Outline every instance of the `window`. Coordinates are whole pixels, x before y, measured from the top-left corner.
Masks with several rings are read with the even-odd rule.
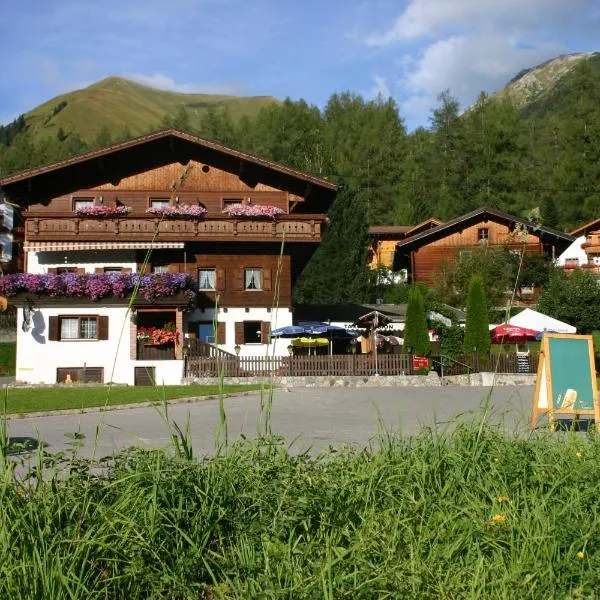
[[[153,208],[165,207],[170,205],[170,199],[166,198],[151,198],[150,201],[150,207]]]
[[[108,340],[108,316],[86,315],[61,315],[59,316],[50,316],[48,320],[48,341],[54,341],[95,340]]]
[[[91,339],[97,339],[97,317],[64,317],[60,319],[60,340]]]
[[[152,273],[167,273],[168,271],[168,265],[152,265]]]
[[[261,269],[244,269],[244,289],[248,291],[260,291],[262,288],[262,273]]]
[[[73,201],[73,210],[75,211],[79,209],[86,208],[94,206],[94,198],[74,198]]]
[[[104,267],[103,270],[104,273],[120,273],[122,272],[122,268],[120,267]]]
[[[261,328],[262,324],[261,321],[244,321],[243,326],[244,344],[254,344],[261,343],[262,339]]]
[[[574,267],[580,266],[579,265],[579,258],[575,257],[577,258],[566,258],[565,261],[565,266]]]
[[[471,258],[472,254],[473,253],[469,250],[462,250],[459,252],[459,256],[460,260],[468,260]]]
[[[199,269],[199,290],[216,290],[216,269]]]
[[[478,231],[478,241],[481,242],[485,241],[489,241],[489,229],[487,228],[479,228]]]
[[[56,274],[59,275],[61,274],[76,273],[79,271],[76,267],[57,267],[56,270]]]
[[[232,206],[238,206],[243,204],[243,199],[239,198],[230,198],[228,199],[223,199],[223,208],[229,207]]]

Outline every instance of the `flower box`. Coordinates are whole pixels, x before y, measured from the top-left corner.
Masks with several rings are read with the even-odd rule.
[[[162,328],[154,327],[139,327],[137,331],[137,339],[142,342],[144,346],[165,346],[177,344],[179,337],[179,333],[176,329],[174,323],[170,322],[165,324]]]
[[[109,218],[119,217],[128,215],[132,208],[128,206],[111,206],[99,205],[97,206],[79,207],[74,211],[77,217]]]
[[[196,282],[189,275],[181,273],[130,274],[126,273],[81,274],[69,273],[59,275],[19,273],[0,276],[0,296],[11,297],[24,293],[50,297],[87,298],[94,301],[103,298],[122,298],[129,297],[139,282],[137,293],[139,297],[151,302],[161,298],[176,296],[182,292],[190,302],[196,298]]]
[[[255,218],[262,219],[273,219],[285,213],[282,208],[269,205],[245,205],[237,204],[228,206],[222,211],[223,213],[233,217]]]
[[[207,212],[204,207],[198,205],[194,205],[180,204],[182,205],[150,207],[146,211],[146,213],[167,218],[177,219],[202,218]]]

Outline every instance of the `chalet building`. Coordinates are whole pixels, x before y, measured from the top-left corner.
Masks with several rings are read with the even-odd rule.
[[[369,268],[374,269],[383,267],[389,269],[393,268],[396,244],[400,241],[439,225],[442,221],[432,218],[416,225],[384,226],[372,226],[369,228],[370,248],[370,259]]]
[[[186,361],[196,352],[248,355],[286,354],[288,340],[269,340],[269,330],[292,324],[291,299],[293,283],[318,245],[327,222],[326,214],[338,188],[331,182],[174,130],[164,130],[1,179],[0,189],[11,203],[21,206],[24,219],[24,274],[2,279],[0,290],[18,310],[17,380],[35,383],[94,381],[134,384],[152,379],[158,383],[180,383]]]
[[[571,235],[491,208],[484,207],[408,237],[396,243],[394,263],[394,270],[407,269],[408,281],[433,285],[445,265],[450,265],[483,245],[500,247],[520,252],[524,245],[526,254],[538,254],[545,253],[555,259],[576,239]]]
[[[600,281],[600,219],[597,219],[572,231],[571,235],[575,237],[575,241],[557,258],[557,265],[565,269],[570,270],[578,268],[589,269]]]

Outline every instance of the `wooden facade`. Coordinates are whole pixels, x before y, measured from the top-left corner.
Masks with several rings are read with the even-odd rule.
[[[437,277],[445,267],[453,264],[462,257],[483,247],[494,247],[517,251],[524,250],[528,254],[537,254],[546,253],[554,258],[574,240],[571,235],[488,208],[483,208],[404,239],[397,243],[394,264],[396,270],[407,268],[409,281],[433,286]]]

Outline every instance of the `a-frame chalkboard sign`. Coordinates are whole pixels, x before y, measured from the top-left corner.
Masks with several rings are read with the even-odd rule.
[[[542,344],[538,369],[531,424],[532,429],[536,427],[539,415],[548,415],[550,426],[554,429],[558,416],[572,416],[575,420],[581,415],[593,415],[596,424],[600,428],[600,411],[594,359],[593,336],[562,334],[545,334],[542,339]]]

